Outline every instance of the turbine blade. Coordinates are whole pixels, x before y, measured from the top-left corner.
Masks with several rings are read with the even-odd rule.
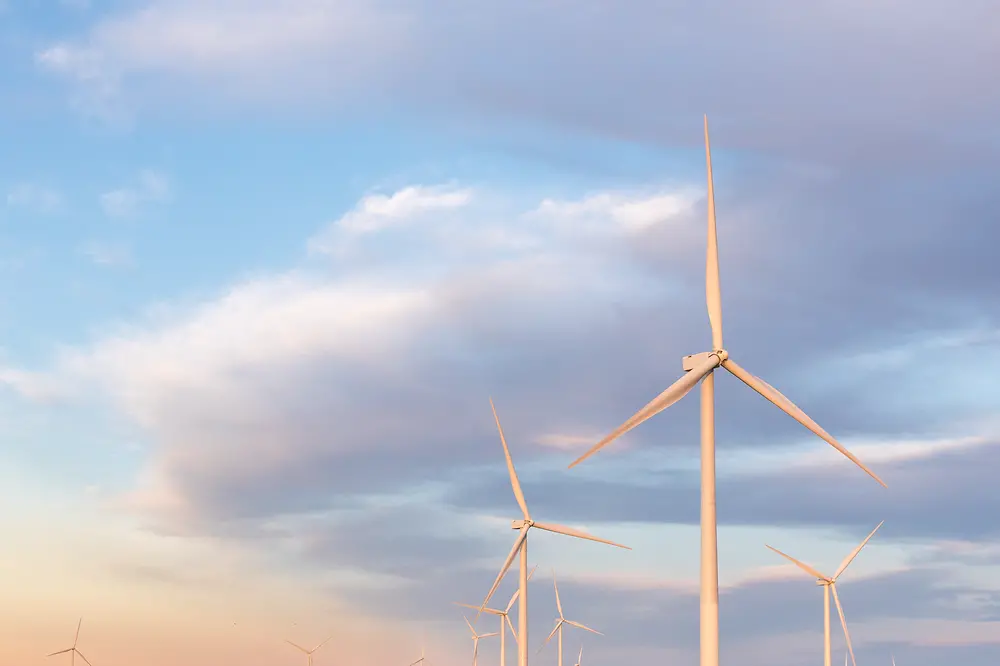
[[[538,652],[540,653],[559,629],[562,623],[562,620],[557,620],[555,626],[552,631],[548,636],[543,644],[540,648]]]
[[[504,615],[504,612],[496,609],[483,607],[482,612],[495,615]],[[451,602],[455,605],[475,610],[479,610],[480,607],[468,604],[457,602]]]
[[[853,666],[856,666],[856,662],[851,640],[842,606],[837,591],[835,583],[830,584],[831,589],[841,622],[847,645],[851,658]]]
[[[856,457],[779,391],[760,378],[753,375],[741,367],[731,359],[727,359],[721,365],[735,376],[794,419],[832,446],[873,478],[883,487],[887,487],[885,483]]]
[[[286,639],[286,641],[285,642],[291,645],[307,655],[309,654],[309,651],[303,647],[290,641]]]
[[[553,571],[553,581],[556,599],[557,607],[560,618],[563,618],[563,611],[560,600],[556,578],[554,570]]]
[[[526,503],[512,460],[506,440],[493,403],[492,398],[490,398],[490,402],[493,413],[500,436],[509,473],[512,488],[518,504],[522,511],[525,520],[530,520],[530,515]]]
[[[81,627],[82,623],[82,617],[81,617],[78,622],[78,626],[75,634],[73,646],[74,646],[74,649],[78,643],[78,640]]]
[[[825,580],[829,580],[828,578],[810,566],[766,544],[766,547],[788,560],[807,573],[819,579]]]
[[[497,636],[499,635],[499,632],[493,632],[485,634],[479,636],[479,638],[483,638]]]
[[[46,655],[48,657],[55,656],[66,653],[70,652],[74,649],[72,648],[68,648],[70,649],[66,649]]]
[[[582,657],[583,647],[581,646],[578,658],[578,664],[582,661]]]
[[[519,644],[519,637],[516,632],[512,623],[508,615],[505,614],[504,617],[510,629],[511,634],[513,635],[516,643]]]
[[[714,189],[707,114],[704,118],[704,127],[707,173],[707,196],[708,220],[706,275],[706,296],[708,312],[712,333],[714,351],[723,349],[721,291],[720,282]]]
[[[570,469],[588,458],[619,437],[675,403],[688,394],[701,379],[719,365],[719,357],[711,354],[705,361],[686,373],[673,384],[652,400],[634,415],[569,465]]]
[[[83,653],[78,650],[74,650],[75,654],[78,654],[88,666],[92,666],[91,662],[85,657]]]
[[[330,635],[329,637],[320,643],[315,647],[314,647],[312,651],[313,653],[315,652],[332,639],[334,635]]]
[[[877,530],[881,527],[884,522],[883,520],[861,543],[861,544],[854,549],[845,559],[832,577],[835,581],[860,552],[867,543],[874,535]]]
[[[603,635],[602,633],[577,622],[569,620],[565,620],[566,623],[578,628],[585,630],[598,635]]]
[[[509,602],[504,611],[504,613],[508,613],[513,606],[519,595],[520,590],[518,588],[513,594]],[[527,579],[529,582],[538,566],[539,565],[535,565],[528,573]]]
[[[552,524],[534,523],[532,527],[552,532],[603,543],[632,551],[630,547],[626,546],[607,540],[594,536],[582,531],[560,525]]]
[[[467,617],[463,615],[463,618],[469,629],[474,639],[478,640],[478,636],[475,631],[472,625],[469,621]]]
[[[477,614],[476,619],[480,616],[492,596],[495,592],[503,578],[509,569],[516,555],[524,543],[526,539],[528,528],[527,526],[523,526],[520,531],[519,535],[515,542],[498,575]]]
[[[409,666],[415,666],[423,661],[423,658],[421,658],[416,661],[411,663]]]

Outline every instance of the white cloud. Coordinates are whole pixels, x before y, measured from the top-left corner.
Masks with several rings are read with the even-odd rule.
[[[163,175],[151,170],[143,170],[138,175],[137,182],[134,186],[120,188],[101,194],[99,198],[100,204],[106,215],[121,218],[135,216],[140,210],[142,205],[149,203],[159,203],[167,201],[170,195],[169,181]]]
[[[43,185],[31,183],[19,183],[9,189],[6,196],[6,202],[8,206],[25,208],[40,213],[52,213],[60,209],[62,202],[62,198],[58,191]]]
[[[95,241],[91,241],[83,244],[78,251],[96,264],[102,266],[129,266],[133,264],[133,257],[131,251],[128,246],[120,243],[106,243]]]
[[[373,454],[380,447],[397,446],[402,433],[412,431],[416,423],[404,413],[426,420],[446,406],[441,401],[452,373],[466,366],[461,360],[455,371],[439,363],[440,348],[458,350],[470,344],[483,348],[476,331],[482,320],[504,310],[538,313],[489,324],[495,333],[562,326],[569,316],[581,323],[580,307],[592,308],[595,299],[625,299],[636,291],[620,269],[598,260],[593,249],[566,242],[574,238],[535,214],[485,217],[487,206],[459,187],[412,187],[388,196],[368,196],[326,232],[334,246],[344,238],[390,235],[388,245],[400,244],[395,234],[408,234],[409,269],[386,272],[368,265],[331,275],[290,270],[235,284],[218,296],[191,307],[163,306],[150,310],[142,321],[107,331],[91,346],[61,351],[51,371],[36,374],[9,369],[6,382],[29,393],[33,387],[52,384],[85,397],[105,395],[146,432],[153,443],[151,459],[128,504],[172,521],[194,521],[202,507],[193,483],[258,485],[295,465],[338,457]],[[512,227],[534,240],[517,253],[481,243],[485,229],[501,234]],[[394,387],[411,397],[408,405],[391,406],[365,394],[365,382]],[[428,213],[450,212],[460,214],[444,226],[422,222]],[[387,412],[371,424],[357,420],[363,409],[377,409]],[[566,445],[566,436],[542,438],[549,445]],[[614,200],[624,206],[628,199],[616,194]],[[144,191],[156,192],[150,178]],[[468,247],[479,248],[469,260]],[[547,306],[559,301],[558,313]]]
[[[576,201],[543,200],[535,212],[540,216],[551,219],[560,224],[577,226],[584,225],[606,225],[610,219],[622,230],[629,232],[641,232],[655,225],[678,217],[691,210],[695,203],[704,196],[703,192],[693,189],[686,189],[678,192],[663,192],[650,195],[631,195],[624,193],[598,193]]]

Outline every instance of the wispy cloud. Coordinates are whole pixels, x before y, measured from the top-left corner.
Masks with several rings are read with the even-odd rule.
[[[96,241],[88,241],[78,248],[79,252],[97,265],[111,267],[126,267],[134,264],[134,259],[131,250],[127,244],[121,243],[112,243]]]
[[[143,206],[150,203],[161,203],[169,200],[170,194],[170,184],[165,176],[155,171],[149,170],[142,170],[139,175],[136,184],[132,186],[119,188],[100,194],[99,201],[101,206],[108,217],[125,218],[132,217],[138,214]]]
[[[44,214],[56,212],[62,207],[62,197],[58,191],[44,185],[24,182],[11,186],[6,195],[6,202],[9,207],[17,207]]]

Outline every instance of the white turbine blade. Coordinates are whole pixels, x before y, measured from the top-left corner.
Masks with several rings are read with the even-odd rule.
[[[578,628],[585,630],[598,635],[603,635],[602,633],[577,622],[569,620],[565,620],[566,623]]]
[[[832,577],[835,581],[860,552],[867,543],[874,535],[877,530],[881,527],[884,522],[883,520],[861,543],[861,544],[854,549],[845,559]]]
[[[708,221],[706,275],[706,296],[708,312],[712,333],[714,351],[723,349],[721,292],[720,285],[718,250],[714,189],[707,114],[704,118],[704,127],[707,173],[707,197]]]
[[[594,536],[582,531],[560,525],[552,524],[534,523],[532,527],[552,532],[603,543],[632,551],[630,547],[626,546],[607,540]]]
[[[88,666],[92,666],[91,662],[86,658],[84,654],[77,649],[74,649],[75,654],[78,654]]]
[[[582,657],[583,647],[581,646],[579,654],[577,664],[574,666],[579,666],[582,662]]]
[[[70,649],[66,649],[46,655],[48,657],[55,656],[73,651],[73,648],[68,648]]]
[[[588,458],[619,437],[675,403],[688,394],[701,379],[719,365],[719,357],[710,354],[704,361],[682,376],[673,384],[652,400],[634,415],[568,466],[571,468]]]
[[[515,557],[525,541],[529,529],[526,525],[521,528],[519,535],[512,548],[491,588],[477,614],[477,621],[479,616],[483,611],[498,587],[503,578],[509,569]]]
[[[501,611],[497,609],[483,607],[482,612],[495,615],[505,615],[504,611]],[[457,602],[451,602],[455,605],[475,610],[479,610],[480,607],[474,606],[474,605]]]
[[[856,662],[851,640],[842,606],[837,591],[835,583],[830,584],[831,589],[841,622],[853,666],[856,666]]]
[[[471,633],[473,638],[478,641],[478,636],[475,631],[472,625],[469,621],[468,618],[463,615],[463,618],[469,629]]]
[[[82,623],[82,617],[81,617],[78,622],[78,626],[75,634],[73,646],[74,646],[74,649],[78,643],[78,640],[81,627]]]
[[[559,595],[558,588],[556,580],[555,572],[553,570],[553,581],[556,599],[557,607],[558,612],[561,619],[563,619],[563,611]]]
[[[485,634],[479,636],[479,638],[483,638],[497,636],[499,635],[499,632],[493,632]]]
[[[512,460],[506,440],[493,403],[492,398],[490,398],[490,402],[493,413],[500,436],[510,477],[511,485],[517,501],[522,511],[525,520],[530,520],[530,515],[526,503]]]
[[[892,666],[896,666],[895,663],[894,659],[894,655],[891,655]]]
[[[408,666],[416,666],[416,664],[418,664],[424,661],[424,659],[423,657],[412,663]]]
[[[290,641],[290,640],[285,639],[287,640],[285,642],[296,648],[305,654],[309,655],[309,651],[303,647]]]
[[[512,635],[514,636],[515,642],[519,644],[519,638],[509,617],[510,616],[505,614],[504,617]]]
[[[808,565],[766,544],[766,547],[788,560],[807,573],[819,579],[825,580],[829,580],[827,577]]]
[[[548,636],[543,644],[540,648],[538,652],[541,652],[542,650],[548,643],[551,639],[556,634],[560,627],[563,621],[561,619],[556,621],[555,627]]]
[[[330,635],[329,637],[320,643],[315,647],[314,647],[312,651],[313,653],[315,652],[332,639],[334,635]]]
[[[518,588],[513,594],[509,602],[504,611],[504,613],[508,613],[513,606],[519,595],[520,590]],[[538,566],[539,565],[535,565],[528,573],[527,579],[529,582]]]
[[[741,367],[730,358],[722,362],[722,366],[735,376],[794,419],[832,446],[867,473],[881,485],[887,487],[885,483],[856,457],[779,391],[760,378],[753,375]]]

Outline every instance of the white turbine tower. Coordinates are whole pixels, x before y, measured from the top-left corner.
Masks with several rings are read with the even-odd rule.
[[[539,650],[539,652],[545,647],[554,635],[558,634],[557,640],[558,648],[558,666],[562,666],[563,662],[563,625],[566,624],[600,635],[604,635],[597,631],[580,623],[565,618],[564,616],[554,571],[553,574],[553,581],[559,617],[553,630],[549,635],[543,645]]]
[[[732,360],[723,345],[722,316],[714,194],[707,116],[704,125],[707,167],[708,233],[706,272],[706,297],[712,336],[712,350],[687,356],[682,360],[683,370],[687,373],[570,465],[575,466],[614,440],[680,400],[701,381],[701,556],[700,589],[700,666],[719,666],[718,609],[718,565],[716,503],[714,385],[714,369],[722,367],[839,451],[864,470],[883,486],[884,482],[786,397],[768,383],[746,371]]]
[[[841,622],[852,663],[856,663],[843,609],[837,592],[836,581],[885,521],[883,521],[846,557],[833,575],[828,577],[820,573],[815,569],[788,555],[768,545],[768,548],[790,561],[811,576],[816,578],[816,584],[824,587],[824,666],[831,666],[830,619],[830,593],[832,593]]]
[[[332,635],[317,645],[311,650],[309,650],[287,639],[285,642],[299,650],[307,656],[307,666],[313,666],[313,654],[317,651],[324,645],[331,640],[333,636]]]
[[[75,665],[75,656],[78,654],[88,666],[92,666],[85,656],[77,648],[78,641],[82,622],[82,617],[78,620],[78,625],[72,647],[46,655],[50,657],[66,653],[71,653],[71,666]]]
[[[493,632],[480,635],[476,632],[472,625],[467,618],[463,616],[463,617],[471,633],[474,645],[473,658],[473,666],[477,666],[479,640],[482,638],[490,637],[498,635],[497,632]]]
[[[589,534],[579,530],[559,525],[538,523],[531,518],[492,399],[489,399],[502,444],[513,492],[523,515],[523,519],[512,521],[512,529],[519,530],[519,534],[496,579],[479,610],[481,614],[510,567],[516,555],[520,554],[519,573],[518,628],[517,634],[518,652],[518,666],[528,666],[528,638],[527,593],[527,538],[529,530],[533,528],[603,543],[630,550],[630,548]]]
[[[519,595],[519,590],[516,590],[504,610],[483,607],[481,611],[491,614],[499,616],[500,620],[500,666],[506,666],[505,647],[505,637],[508,625],[516,643],[518,638],[513,626],[509,617],[509,612]],[[472,605],[456,602],[452,602],[459,606],[472,609],[477,609],[481,608]],[[529,573],[527,577],[529,581],[537,568],[537,564]]]

